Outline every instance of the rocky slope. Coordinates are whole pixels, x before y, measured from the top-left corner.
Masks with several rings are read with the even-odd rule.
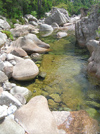
[[[82,47],[86,46],[87,47],[89,51],[91,56],[90,57],[88,61],[89,61],[87,69],[88,72],[91,73],[97,77],[100,78],[100,59],[99,61],[100,57],[100,26],[99,28],[100,24],[100,5],[96,5],[94,6],[89,10],[87,15],[86,17],[82,17],[81,20],[76,23],[75,28],[76,28],[75,30],[76,38],[78,42],[78,44]]]

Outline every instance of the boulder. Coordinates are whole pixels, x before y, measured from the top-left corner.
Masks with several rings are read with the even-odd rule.
[[[25,25],[20,25],[18,24],[15,28],[10,30],[14,37],[18,37],[17,38],[21,36],[27,35],[29,33],[35,33],[36,29],[33,25],[29,24]]]
[[[12,77],[16,80],[23,80],[21,81],[25,80],[29,80],[33,79],[38,75],[39,71],[38,67],[36,65],[33,61],[29,59],[27,59],[23,60],[25,59],[21,60],[21,63],[20,61],[18,62],[17,63],[13,68],[13,70]]]
[[[98,13],[99,9],[99,7],[100,6],[96,5],[94,6],[93,6],[90,12],[90,15],[85,17],[81,18],[81,20],[77,21],[75,25],[75,33],[78,44],[82,47],[86,46],[86,43],[90,40],[95,39],[97,35],[96,34],[96,29],[97,31],[99,24],[100,26],[100,14]]]
[[[4,64],[2,60],[0,60],[0,71],[4,71]]]
[[[30,54],[34,52],[43,53],[50,51],[50,49],[47,49],[50,47],[49,44],[47,44],[38,39],[36,35],[34,34],[29,34],[23,37],[19,37],[16,41],[14,41],[10,47],[9,47],[7,51],[11,52],[9,51],[13,50],[11,49],[17,47],[21,48],[25,51]]]
[[[8,82],[3,83],[3,87],[4,91],[9,91],[17,85],[13,83],[11,83],[7,81]]]
[[[22,48],[18,47],[19,48],[15,47],[11,49],[13,50],[10,51],[10,53],[16,56],[23,57],[29,56],[27,54]]]
[[[11,78],[13,70],[13,66],[10,62],[6,61],[4,63],[4,73],[9,77],[7,78]]]
[[[57,38],[62,38],[67,36],[67,33],[65,32],[58,32],[57,34]]]
[[[7,38],[6,34],[5,34],[1,32],[0,33],[0,48],[6,43],[7,39]]]
[[[40,24],[39,27],[39,29],[41,36],[45,37],[51,35],[53,31],[53,30],[52,26],[51,26],[47,24]]]
[[[6,117],[4,121],[3,120],[2,124],[0,120],[0,134],[25,134],[25,131],[18,123],[17,124],[11,116],[7,116],[9,117]]]
[[[58,8],[53,8],[51,11],[51,15],[45,19],[45,23],[51,25],[52,25],[53,22],[55,22],[60,26],[61,26],[67,22],[69,21],[69,17],[67,17],[69,15],[67,13],[67,16],[64,14],[64,12],[65,11],[68,12],[65,10],[63,11],[64,10],[62,10]]]
[[[6,81],[8,80],[8,78],[5,74],[4,72],[0,71],[0,84],[1,84]]]
[[[84,133],[90,134],[94,134],[99,133],[99,128],[100,130],[98,123],[95,119],[93,119],[90,117],[89,116],[84,110],[79,110],[81,111],[75,111],[71,112],[63,111],[59,112],[61,111],[54,111],[52,112],[57,122],[58,128],[60,130],[60,134],[83,134],[81,133],[86,134]],[[65,132],[65,133],[62,131],[63,129]]]
[[[10,29],[10,25],[9,24],[6,20],[6,18],[0,16],[0,29],[5,30],[6,30]]]
[[[100,45],[99,41],[94,40],[90,40],[86,45],[87,45],[87,47],[89,50],[91,54],[91,56],[88,61],[89,62],[88,65],[87,70],[89,73],[93,73],[96,77],[100,78]]]
[[[45,97],[41,96],[37,96],[33,98],[27,103],[27,104],[23,106],[14,113],[16,114],[14,114],[16,119],[18,119],[19,124],[23,126],[23,127],[26,131],[27,133],[32,134],[58,134],[56,123],[54,118],[48,107],[47,101]]]
[[[30,91],[26,88],[24,87],[17,86],[13,87],[10,91],[10,92],[12,95],[19,94],[20,94],[25,97],[26,101],[30,96],[31,95],[31,91]]]
[[[14,106],[20,107],[21,105],[21,103],[13,96],[8,92],[7,91],[3,91],[1,95],[0,96],[0,105],[5,105],[9,106],[11,104],[16,105]]]
[[[34,26],[39,26],[37,25],[39,24],[34,21],[32,21],[28,22]]]
[[[33,21],[37,22],[38,21],[37,18],[30,14],[26,14],[25,17],[28,21]]]
[[[100,43],[98,42],[100,41],[94,40],[89,40],[86,44],[87,47],[91,55],[92,53],[92,52],[96,50]]]

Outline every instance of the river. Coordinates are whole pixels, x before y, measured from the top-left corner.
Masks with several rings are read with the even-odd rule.
[[[51,36],[43,38],[41,36],[41,40],[45,42],[50,44],[51,52],[47,53],[42,56],[42,60],[39,60],[35,63],[39,66],[40,72],[45,72],[46,74],[45,80],[39,77],[36,77],[36,79],[28,82],[18,82],[16,81],[17,84],[28,88],[28,89],[32,91],[32,97],[38,95],[44,95],[48,100],[49,106],[51,110],[58,110],[60,111],[65,110],[69,111],[74,110],[78,110],[83,109],[87,111],[91,117],[92,117],[100,121],[100,85],[98,81],[94,77],[89,75],[86,70],[87,66],[87,61],[89,57],[89,53],[86,48],[79,48],[79,47],[76,42],[75,36],[73,32],[69,32],[68,36],[64,38],[60,39],[56,39],[56,35],[54,32]]]

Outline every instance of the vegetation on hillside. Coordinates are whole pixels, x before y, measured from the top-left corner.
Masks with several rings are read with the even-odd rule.
[[[63,7],[63,8],[67,9],[70,15],[75,14],[79,14],[80,11],[78,10],[82,7],[88,8],[92,5],[98,2],[98,0],[70,0],[0,0],[0,15],[2,15],[8,18],[18,19],[26,14],[31,14],[39,18],[43,16],[45,12],[49,11],[52,7],[53,6],[59,7]]]

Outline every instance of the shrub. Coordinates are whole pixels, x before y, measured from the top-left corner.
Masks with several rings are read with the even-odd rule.
[[[10,38],[12,41],[14,39],[13,36],[10,31],[4,30],[1,31],[1,32],[6,34],[8,38]]]
[[[31,14],[32,15],[37,18],[37,12],[36,11],[32,11]]]

